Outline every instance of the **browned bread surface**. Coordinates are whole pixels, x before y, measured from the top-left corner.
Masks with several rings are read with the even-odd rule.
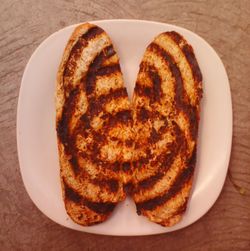
[[[124,86],[118,58],[110,39],[103,29],[95,25],[86,23],[79,26],[75,29],[65,49],[57,75],[56,96],[56,123],[60,164],[60,173],[65,207],[69,216],[77,223],[83,225],[90,225],[102,222],[107,219],[117,203],[125,199],[124,187],[130,179],[130,161],[132,153],[132,144],[133,140],[131,128],[132,122],[132,114],[126,90]]]
[[[196,147],[200,105],[200,101],[202,94],[202,88],[201,86],[202,76],[192,48],[182,36],[175,32],[166,32],[157,36],[151,44],[147,47],[141,63],[134,92],[132,103],[135,135],[135,147],[133,159],[133,185],[132,196],[136,204],[138,214],[144,215],[152,221],[165,226],[171,226],[180,221],[183,213],[186,209],[192,181],[196,159]]]

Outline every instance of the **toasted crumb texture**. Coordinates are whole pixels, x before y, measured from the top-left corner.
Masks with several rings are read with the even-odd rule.
[[[136,204],[138,214],[142,214],[152,221],[165,226],[172,226],[181,220],[182,216],[186,209],[192,181],[196,159],[196,147],[200,107],[200,101],[202,94],[202,76],[192,48],[182,36],[175,32],[166,32],[157,36],[154,40],[147,48],[143,57],[137,79],[132,102],[133,110],[133,116],[135,135],[135,148],[133,158],[133,183],[132,196]]]
[[[86,226],[102,222],[107,219],[118,202],[123,201],[126,195],[124,187],[130,180],[130,165],[129,160],[133,150],[131,145],[126,144],[126,140],[132,140],[132,114],[127,92],[124,86],[118,57],[108,36],[100,27],[87,23],[79,26],[73,32],[65,49],[57,75],[56,92],[56,124],[60,164],[60,172],[63,195],[66,210],[71,219],[77,223]]]

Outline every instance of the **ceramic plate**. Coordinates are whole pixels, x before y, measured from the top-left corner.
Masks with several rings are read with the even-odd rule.
[[[36,50],[31,57],[26,67],[23,75],[19,97],[17,117],[17,144],[21,173],[25,187],[29,195],[38,208],[52,220],[66,227],[86,232],[110,235],[147,235],[168,232],[183,228],[195,222],[209,210],[219,196],[225,180],[230,156],[232,133],[232,110],[230,89],[227,74],[219,57],[209,44],[193,32],[177,26],[149,21],[129,20],[107,20],[90,22],[100,26],[109,34],[118,53],[127,89],[130,97],[133,91],[137,74],[144,50],[157,34],[161,32],[175,30],[184,36],[193,47],[203,75],[203,81],[204,94],[201,106],[201,116],[198,145],[198,161],[196,166],[194,183],[187,210],[181,222],[174,226],[166,228],[150,222],[145,218],[136,214],[135,206],[129,198],[118,205],[109,220],[96,226],[84,227],[76,224],[69,219],[64,208],[61,191],[59,175],[59,166],[55,125],[55,106],[54,102],[56,73],[67,41],[76,25],[67,27],[49,36]]]

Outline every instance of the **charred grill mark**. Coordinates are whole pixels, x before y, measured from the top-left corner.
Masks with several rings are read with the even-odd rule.
[[[68,155],[71,155],[71,160],[70,158],[69,162],[73,171],[75,175],[78,175],[80,171],[80,168],[75,155],[76,154],[75,143],[75,139],[74,132],[71,136],[69,133],[69,125],[76,103],[76,98],[79,93],[79,89],[75,89],[70,92],[70,93],[64,105],[61,119],[58,121],[57,126],[57,131],[58,137],[63,145],[64,145],[65,151]]]
[[[82,115],[80,119],[82,123],[82,127],[85,129],[89,129],[91,127],[90,124],[90,119],[88,115],[88,113],[87,115],[86,113]]]
[[[89,208],[93,211],[99,214],[103,214],[105,215],[111,213],[114,209],[116,205],[116,203],[104,202],[93,202],[89,200],[84,199],[83,204]]]
[[[171,37],[173,41],[177,44],[182,51],[185,56],[192,71],[193,76],[195,80],[196,84],[202,81],[202,75],[196,58],[194,54],[193,48],[188,44],[187,44],[185,40],[181,35],[176,32],[172,31],[173,32],[166,32],[167,35]],[[198,95],[200,99],[202,95],[202,90],[198,90]],[[184,46],[180,46],[181,41],[185,43]],[[197,86],[196,87],[197,89]]]
[[[183,82],[183,80],[179,69],[171,55],[166,52],[165,50],[155,43],[151,43],[149,47],[149,50],[151,50],[157,54],[167,63],[172,74],[175,80],[175,96],[176,104],[180,110],[183,106],[183,101],[187,95],[184,89]]]
[[[116,121],[127,123],[127,122],[132,120],[132,115],[130,110],[122,110],[124,111],[120,111],[116,113],[115,118],[118,120]]]
[[[87,95],[91,95],[95,88],[95,85],[97,73],[100,68],[101,68],[104,61],[109,58],[113,55],[115,54],[115,52],[112,45],[105,47],[94,59],[90,66],[89,67],[86,78],[86,91]],[[109,67],[108,65],[107,67]],[[106,70],[107,72],[107,69]]]
[[[179,69],[171,56],[158,45],[154,43],[152,43],[149,48],[157,53],[167,62],[175,80],[175,101],[177,110],[182,111],[187,115],[190,121],[190,132],[193,139],[196,139],[198,128],[198,118],[196,110],[196,108],[191,106],[187,101],[188,100],[186,92],[184,88],[183,80]]]
[[[80,173],[80,168],[76,157],[74,156],[72,156],[72,157],[69,161],[73,170],[76,175]]]
[[[191,106],[187,106],[182,109],[186,112],[185,113],[188,117],[190,121],[189,126],[190,124],[190,131],[192,139],[196,139],[197,138],[198,130],[198,125],[199,117],[197,112],[196,109],[195,109]]]
[[[127,97],[127,92],[125,88],[123,87],[121,88],[113,89],[112,88],[108,94],[104,94],[98,97],[93,97],[89,98],[89,104],[88,113],[92,116],[96,115],[102,111],[103,111],[103,106],[105,105],[112,100],[114,100],[123,97]],[[101,118],[105,119],[105,115]]]
[[[175,158],[182,147],[182,151],[184,152],[187,150],[186,141],[185,137],[180,129],[177,124],[173,124],[174,130],[174,134],[176,135],[176,139],[168,145],[168,153],[164,152],[158,155],[154,161],[153,159],[150,163],[151,166],[153,166],[157,167],[156,174],[151,176],[146,179],[139,182],[137,188],[133,189],[136,194],[138,191],[150,188],[158,182],[163,176],[173,163]],[[150,184],[150,186],[144,185],[146,184]]]
[[[86,41],[88,41],[92,39],[100,34],[104,32],[104,30],[99,27],[96,26],[92,27],[85,33],[80,37]]]
[[[81,38],[79,38],[77,42],[76,42],[72,48],[69,56],[64,69],[63,76],[63,82],[65,81],[65,77],[69,77],[72,76],[75,70],[77,64],[76,63],[79,58],[80,58],[82,50],[87,46],[87,42]],[[67,83],[68,85],[70,84],[68,83]]]
[[[172,32],[165,32],[165,34],[171,37],[174,42],[175,40],[175,43],[179,45],[184,39],[180,34],[174,31],[170,31]]]
[[[197,154],[196,146],[195,146],[191,157],[188,162],[188,167],[194,168],[195,167]]]
[[[143,189],[143,190],[152,188],[152,186],[154,186],[164,175],[163,173],[159,172],[158,173],[148,178],[143,180],[138,183],[138,186],[140,190]]]
[[[80,195],[72,188],[66,183],[64,179],[63,180],[65,195],[65,199],[68,200],[72,201],[76,203],[80,203],[82,200],[82,196]]]
[[[139,110],[137,110],[137,120],[138,120],[142,122],[146,122],[150,117],[150,111],[149,111],[143,107]]]
[[[147,73],[152,83],[152,89],[150,92],[149,89],[145,88],[143,94],[149,98],[151,98],[150,99],[152,103],[157,101],[159,102],[163,94],[161,86],[162,82],[161,78],[156,67],[146,62],[142,62],[140,66],[140,71],[143,72]]]
[[[129,171],[131,168],[131,166],[129,162],[126,162],[122,163],[122,170],[125,172]]]
[[[78,59],[80,58],[82,50],[88,45],[88,41],[95,37],[104,32],[100,27],[92,27],[85,33],[80,37],[79,38],[72,48],[66,64],[65,67],[63,75],[63,82],[65,77],[69,77],[72,76],[75,70],[77,62]],[[69,84],[65,86],[67,86],[70,84],[68,83],[66,84]]]
[[[194,167],[190,167],[184,169],[177,177],[174,183],[166,193],[160,196],[158,196],[152,199],[138,203],[137,202],[136,208],[137,206],[137,213],[141,215],[141,211],[146,210],[153,210],[158,206],[162,205],[163,204],[172,198],[180,192],[185,184],[191,179],[193,175]]]
[[[129,182],[125,184],[124,183],[123,188],[124,190],[127,195],[129,195],[133,193],[133,184],[130,182]]]
[[[65,192],[65,200],[69,200],[77,204],[81,204],[88,207],[91,210],[99,214],[103,214],[105,215],[111,213],[116,205],[115,203],[107,202],[94,202],[82,196],[76,191],[72,188],[63,180]]]
[[[91,132],[93,133],[93,140],[94,142],[98,142],[99,144],[99,142],[105,144],[107,141],[107,137],[103,134],[99,132],[95,131]]]
[[[160,170],[167,171],[171,166],[173,162],[175,157],[176,157],[176,152],[177,152],[175,148],[176,144],[171,144],[172,147],[169,147],[172,151],[169,153],[163,153],[157,156],[156,161],[151,164],[153,165],[155,163],[160,163],[159,168]]]
[[[156,131],[154,127],[151,129],[151,131],[149,141],[150,143],[154,143],[158,142],[161,138],[161,134],[160,134]]]
[[[177,136],[176,141],[171,142],[168,147],[168,153],[166,153],[164,152],[158,155],[155,160],[154,159],[151,163],[152,166],[158,166],[158,170],[160,170],[165,172],[170,168],[174,161],[174,159],[176,156],[179,150],[181,144],[181,140],[180,139],[179,141]]]
[[[161,80],[161,79],[156,70],[157,69],[151,69],[148,73],[152,81],[153,85],[153,89],[154,97],[155,101],[160,101],[161,96],[162,97]]]
[[[143,168],[143,166],[147,165],[152,157],[152,154],[150,153],[145,156],[141,157],[137,160],[133,162],[133,166],[136,168]]]
[[[58,122],[57,125],[57,130],[58,136],[62,143],[63,143],[66,147],[69,142],[70,137],[69,132],[69,123],[73,113],[76,102],[76,98],[79,93],[79,89],[75,89],[71,91],[64,105],[61,118]]]
[[[118,64],[112,64],[114,65],[110,65],[102,67],[99,69],[98,70],[96,73],[97,76],[101,76],[108,75],[112,74],[116,72],[120,72],[121,71],[120,69],[120,65]]]
[[[113,47],[113,45],[108,45],[110,46],[105,47],[103,51],[103,53],[106,59],[107,57],[107,59],[111,57],[116,53]]]
[[[182,50],[192,70],[193,76],[196,82],[198,83],[202,81],[202,75],[200,69],[198,65],[198,63],[194,54],[193,49],[190,45],[187,44],[183,46]]]
[[[92,182],[92,183],[99,186],[100,188],[104,188],[108,190],[113,193],[116,193],[118,191],[119,187],[119,182],[115,179],[95,179],[90,181]]]
[[[151,111],[148,110],[144,107],[140,107],[139,109],[138,107],[136,111],[137,113],[136,121],[137,120],[141,122],[146,122],[148,120],[153,119],[151,120],[155,119],[159,119],[166,120],[165,124],[166,122],[167,124],[167,121],[165,117],[166,116],[161,115],[158,111],[155,110]]]
[[[152,88],[150,87],[144,86],[140,83],[137,80],[134,91],[136,95],[137,94],[139,96],[141,96],[146,97],[152,99],[150,98],[152,95]]]
[[[122,110],[113,115],[111,114],[109,114],[109,117],[107,121],[106,119],[105,127],[111,128],[116,125],[118,124],[116,123],[121,123],[128,124],[132,122],[132,114],[131,110]]]

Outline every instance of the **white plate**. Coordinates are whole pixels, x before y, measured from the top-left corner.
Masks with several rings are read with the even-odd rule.
[[[230,89],[227,74],[219,57],[206,41],[192,32],[176,26],[162,23],[134,20],[107,20],[91,22],[102,27],[109,34],[120,57],[121,66],[130,96],[133,90],[140,60],[146,47],[159,32],[174,30],[183,35],[193,47],[203,75],[204,96],[202,101],[198,148],[198,161],[196,167],[194,184],[188,207],[182,221],[173,227],[165,228],[150,222],[142,216],[137,215],[133,202],[129,198],[118,205],[109,220],[99,225],[88,227],[79,226],[70,220],[65,211],[61,193],[55,126],[55,107],[54,102],[56,73],[64,48],[69,37],[76,25],[67,27],[51,35],[38,47],[31,57],[26,67],[23,75],[19,97],[17,117],[17,144],[21,173],[28,194],[39,209],[52,220],[64,226],[74,229],[87,232],[110,235],[147,235],[168,232],[183,228],[193,223],[206,213],[218,198],[225,180],[230,156],[232,133],[232,110]]]

